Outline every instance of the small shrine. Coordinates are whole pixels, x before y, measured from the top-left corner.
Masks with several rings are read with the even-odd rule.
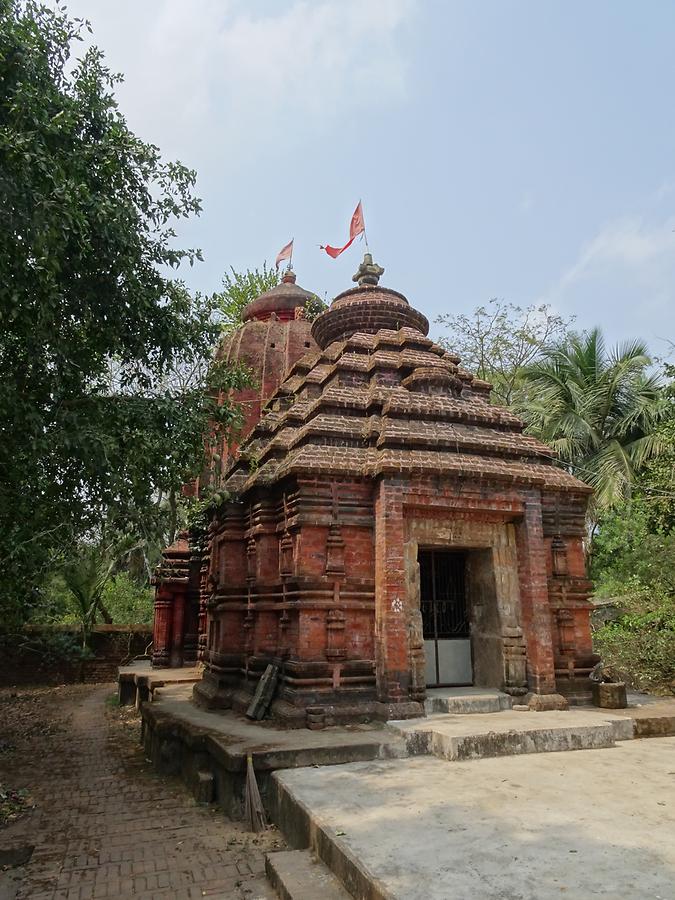
[[[290,280],[251,305],[245,325],[228,340],[228,358],[256,360],[262,381],[248,413],[248,433],[239,450],[224,461],[223,500],[214,510],[204,545],[191,549],[187,538],[163,559],[167,578],[158,580],[157,603],[171,607],[169,583],[196,610],[203,677],[195,686],[195,700],[210,706],[245,710],[267,665],[273,665],[279,682],[268,712],[274,720],[294,728],[424,715],[423,699],[429,686],[466,685],[497,688],[517,697],[530,693],[551,704],[584,701],[590,694],[589,672],[598,658],[592,651],[583,543],[588,487],[555,464],[552,450],[524,432],[523,422],[508,410],[490,403],[490,385],[462,369],[458,358],[428,338],[428,320],[399,292],[379,285],[384,270],[367,253],[355,277],[356,286],[337,296],[328,310],[310,324],[297,316],[300,289]],[[155,646],[155,657],[166,664],[166,646],[188,620],[194,629],[193,613],[178,618]]]

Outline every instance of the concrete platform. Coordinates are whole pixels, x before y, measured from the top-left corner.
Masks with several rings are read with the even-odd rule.
[[[513,710],[508,707],[497,713],[449,714],[433,714],[423,718],[389,722],[386,727],[405,738],[408,755],[432,755],[449,760],[473,759],[520,754],[611,747],[615,742],[641,737],[675,735],[675,698],[656,698],[645,694],[631,694],[628,709],[605,710],[587,706],[577,706],[565,711],[542,712]],[[476,705],[502,703],[504,695],[490,691],[465,694],[466,689],[450,689],[437,700],[432,694],[431,703],[472,712]]]
[[[163,688],[155,693],[156,701],[144,707],[144,717],[160,726],[163,722],[175,730],[182,728],[194,734],[208,735],[222,747],[226,756],[234,762],[240,761],[243,769],[248,752],[252,754],[256,771],[272,769],[342,762],[405,755],[405,743],[401,736],[379,723],[330,727],[315,731],[304,729],[282,729],[269,722],[255,722],[229,710],[207,710],[193,703],[190,686],[173,686]]]
[[[229,710],[207,710],[193,704],[191,685],[173,685],[154,690],[154,702],[142,703],[143,735],[146,753],[160,773],[180,775],[200,802],[219,802],[230,816],[241,818],[247,755],[251,753],[260,790],[264,802],[271,772],[284,768],[329,766],[349,762],[406,756],[405,738],[380,723],[326,728],[318,731],[303,729],[284,730],[266,722],[254,722]]]
[[[168,685],[194,683],[201,678],[201,668],[197,666],[178,668],[153,668],[149,660],[137,660],[126,666],[120,666],[118,670],[118,700],[121,705],[136,705],[139,709],[140,703],[153,698],[154,691],[158,688]]]
[[[312,848],[354,897],[376,900],[522,900],[587,900],[591,897],[624,900],[675,898],[675,737],[621,742],[616,748],[453,763],[431,758],[369,762],[325,768],[279,771],[272,777],[272,799],[278,824],[292,847]]]
[[[141,703],[145,752],[160,773],[180,775],[200,803],[217,802],[230,815],[238,819],[242,814],[247,753],[252,755],[263,802],[267,803],[271,774],[277,770],[325,766],[420,755],[434,755],[453,764],[463,760],[567,750],[612,747],[616,741],[629,741],[633,736],[675,734],[675,701],[646,702],[642,707],[609,711],[576,707],[564,712],[539,712],[508,710],[493,713],[437,714],[422,719],[327,728],[322,730],[282,729],[268,722],[253,722],[229,710],[207,710],[192,702],[192,684],[155,685],[151,694],[153,701]],[[474,703],[475,696],[466,694],[467,702]]]

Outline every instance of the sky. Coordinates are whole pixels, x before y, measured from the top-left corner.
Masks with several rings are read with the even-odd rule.
[[[432,322],[442,314],[468,312],[495,296],[522,306],[545,303],[583,328],[601,326],[610,345],[640,336],[662,357],[675,337],[675,118],[673,114],[675,5],[671,0],[386,0],[67,0],[69,13],[89,19],[108,65],[126,76],[116,95],[130,126],[138,135],[197,171],[203,214],[178,229],[182,243],[202,248],[205,262],[182,274],[191,287],[207,292],[219,289],[224,270],[258,266],[294,237],[294,267],[301,285],[327,299],[349,287],[364,248],[355,245],[334,261],[317,247],[319,243],[344,244],[354,206],[362,198],[370,248],[385,272],[381,283],[403,292]]]

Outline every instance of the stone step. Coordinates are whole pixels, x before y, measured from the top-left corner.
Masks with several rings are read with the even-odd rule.
[[[527,754],[613,747],[616,741],[633,739],[634,725],[631,719],[599,716],[593,721],[569,725],[564,713],[523,713],[508,711],[499,715],[473,716],[465,720],[454,715],[437,715],[425,720],[413,720],[389,723],[389,727],[396,730],[405,738],[409,755],[432,755],[442,759],[456,761]]]
[[[555,752],[586,749],[600,749],[615,746],[615,735],[611,725],[595,726],[564,727],[555,729],[533,729],[528,731],[494,732],[465,735],[448,735],[435,730],[430,732],[429,754],[452,761],[468,760],[535,753]]]
[[[498,690],[478,689],[433,689],[428,691],[425,701],[425,711],[427,715],[442,714],[440,713],[459,715],[494,713],[511,709],[513,704],[512,697]]]
[[[352,896],[345,889],[333,873],[310,850],[293,850],[275,852],[266,854],[266,872],[269,880],[281,900],[351,900]]]

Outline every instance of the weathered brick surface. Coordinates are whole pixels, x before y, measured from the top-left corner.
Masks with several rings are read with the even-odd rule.
[[[223,484],[231,496],[214,512],[207,552],[211,576],[203,597],[212,625],[205,654],[205,684],[195,688],[204,701],[240,706],[267,662],[280,667],[279,693],[271,712],[303,724],[312,707],[382,716],[415,715],[425,690],[423,625],[420,613],[418,546],[411,523],[434,520],[436,536],[427,528],[426,547],[461,550],[471,556],[473,599],[469,597],[472,651],[483,655],[473,666],[474,681],[519,695],[528,689],[553,694],[565,680],[567,694],[579,694],[592,659],[583,548],[584,514],[590,488],[555,464],[551,449],[525,433],[523,421],[489,401],[490,386],[461,368],[458,358],[427,338],[428,322],[398,292],[362,282],[337,297],[311,328],[320,349],[295,363],[244,444],[246,452],[233,459]],[[460,538],[453,522],[471,523]],[[475,599],[482,591],[486,612]]]
[[[2,833],[2,847],[36,845],[31,861],[24,869],[0,874],[0,897],[10,896],[13,885],[17,900],[88,900],[92,898],[132,898],[136,900],[194,900],[202,897],[270,900],[275,896],[265,880],[263,852],[272,842],[273,836],[252,837],[218,811],[198,806],[177,781],[154,776],[138,745],[125,742],[127,754],[108,740],[103,704],[113,689],[113,685],[79,688],[62,707],[62,720],[68,727],[61,733],[36,736],[30,752],[13,763],[4,760],[1,780],[29,787],[38,808]]]
[[[22,639],[4,638],[0,643],[0,685],[17,685],[89,683],[102,683],[116,679],[119,666],[144,653],[152,638],[152,626],[134,625],[96,625],[89,638],[89,644],[93,657],[81,660],[60,659],[53,651],[54,638],[69,635],[76,645],[81,645],[81,629],[76,625],[40,626],[25,626]]]
[[[259,421],[262,409],[284,379],[287,372],[301,356],[318,349],[311,334],[311,323],[304,318],[304,306],[313,295],[296,284],[294,273],[285,272],[282,283],[247,305],[243,313],[243,325],[223,338],[216,356],[233,366],[242,365],[254,374],[253,384],[218,399],[236,404],[241,412],[242,420],[237,438],[243,441]],[[173,545],[165,549],[155,578],[156,590],[153,647],[153,664],[160,667],[189,665],[196,661],[199,647],[202,652],[206,641],[206,610],[199,602],[200,576],[199,565],[195,570],[193,548],[188,547],[187,534],[182,534]],[[213,455],[201,476],[183,489],[186,494],[196,494],[218,486],[229,459],[236,451],[238,444],[224,442]],[[210,567],[211,574],[224,574],[223,548],[218,543],[214,548],[215,564]],[[290,441],[292,434],[276,437],[277,442]]]

